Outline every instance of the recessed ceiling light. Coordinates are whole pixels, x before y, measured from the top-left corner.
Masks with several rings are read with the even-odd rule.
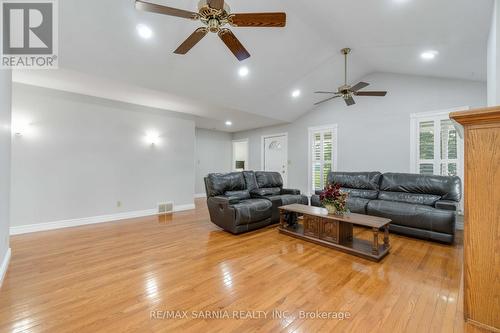
[[[292,96],[293,98],[297,98],[301,95],[301,91],[297,89],[298,90],[295,90],[292,92]]]
[[[431,60],[435,58],[438,54],[438,52],[436,51],[432,50],[430,51],[426,51],[421,54],[421,58],[425,60]]]
[[[248,76],[249,72],[249,71],[248,67],[244,66],[239,69],[238,73],[240,77],[244,77]]]
[[[226,121],[225,124],[227,126],[232,126],[233,122],[232,124],[232,121]]]
[[[136,28],[139,35],[141,37],[145,39],[149,39],[153,36],[153,32],[151,28],[143,24],[138,24]]]

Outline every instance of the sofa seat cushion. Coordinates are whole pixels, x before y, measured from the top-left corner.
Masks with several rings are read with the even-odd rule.
[[[440,200],[441,196],[437,195],[427,194],[421,194],[398,192],[393,192],[381,191],[379,194],[378,199],[382,200],[402,202],[421,205],[434,206],[436,202]]]
[[[265,197],[265,199],[270,200],[274,205],[276,207],[284,206],[294,204],[301,204],[308,205],[308,200],[307,196],[301,195],[278,195],[274,196],[269,196]]]
[[[250,199],[241,201],[237,204],[231,205],[235,212],[235,225],[242,225],[249,224],[270,218],[272,213],[272,204],[269,200],[263,199]]]
[[[348,197],[347,202],[347,208],[348,208],[350,212],[355,213],[362,214],[366,214],[366,208],[368,204],[370,201],[370,199],[354,197]],[[313,195],[311,198],[311,206],[320,207],[322,207],[322,204],[321,204],[319,195]]]
[[[344,187],[340,190],[349,194],[349,197],[354,197],[370,199],[377,199],[379,192],[376,190],[358,189],[348,188],[344,188]]]
[[[379,200],[371,200],[367,206],[367,214],[370,215],[388,218],[392,220],[391,224],[432,231],[454,235],[455,219],[454,212],[445,210],[436,209],[430,206],[391,201]]]
[[[367,206],[370,201],[370,199],[354,197],[348,197],[347,202],[347,208],[348,208],[350,212],[360,214],[366,214],[366,210]]]
[[[274,187],[276,188],[260,188],[252,190],[251,193],[254,197],[260,197],[271,196],[280,195],[281,191],[281,188]]]

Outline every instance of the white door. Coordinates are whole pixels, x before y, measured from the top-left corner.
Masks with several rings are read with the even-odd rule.
[[[287,148],[287,135],[281,135],[279,136],[270,136],[264,138],[264,161],[263,165],[264,167],[264,171],[270,171],[277,172],[281,173],[283,180],[285,186],[287,183],[287,169],[288,165]]]

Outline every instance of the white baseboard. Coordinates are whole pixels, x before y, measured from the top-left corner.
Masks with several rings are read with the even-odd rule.
[[[11,254],[11,248],[9,248],[6,253],[2,261],[0,268],[0,287],[2,286],[4,278],[7,272],[8,267],[10,262]]]
[[[194,198],[206,198],[206,193],[196,193],[198,194],[194,194]]]
[[[195,208],[195,204],[187,204],[185,205],[179,205],[174,207],[174,212],[179,212],[183,211],[194,210]]]
[[[71,227],[102,223],[117,221],[122,220],[142,217],[156,215],[158,213],[157,209],[147,209],[149,210],[127,212],[114,214],[82,218],[35,224],[10,227],[10,235],[16,235],[35,232],[52,230]],[[186,211],[195,209],[195,204],[187,204],[185,205],[180,205],[174,206],[174,212]]]

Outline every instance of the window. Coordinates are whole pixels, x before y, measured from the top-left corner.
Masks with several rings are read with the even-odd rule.
[[[329,125],[329,126],[310,128],[309,133],[310,160],[309,171],[310,179],[309,184],[309,188],[312,193],[325,187],[327,183],[327,177],[329,172],[336,170],[337,156],[337,125]]]
[[[457,176],[462,177],[463,163],[463,141],[460,137],[457,129],[449,118],[449,113],[456,110],[450,110],[441,112],[416,114],[412,115],[412,129],[413,133],[412,144],[412,172],[429,175]]]

